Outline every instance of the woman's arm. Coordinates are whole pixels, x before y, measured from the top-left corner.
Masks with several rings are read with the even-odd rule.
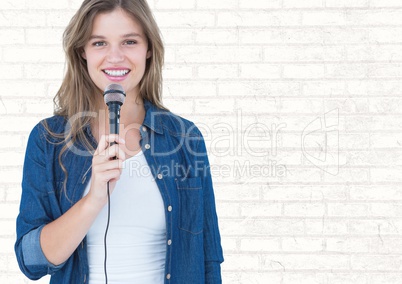
[[[112,192],[116,182],[120,176],[125,155],[120,146],[126,142],[116,135],[110,135],[101,137],[98,147],[93,157],[92,168],[91,184],[89,193],[74,205],[65,213],[62,216],[43,227],[40,237],[40,244],[44,254],[48,260],[54,265],[60,265],[68,259],[86,235],[97,216],[107,202],[107,182],[110,181],[110,195]],[[112,146],[107,146],[112,142],[118,142]]]

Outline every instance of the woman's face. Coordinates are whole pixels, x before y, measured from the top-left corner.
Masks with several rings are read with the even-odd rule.
[[[116,83],[122,85],[128,97],[136,98],[139,94],[139,83],[144,75],[146,64],[146,60],[150,57],[151,53],[148,49],[148,44],[141,25],[120,8],[110,12],[99,14],[95,17],[91,37],[85,46],[82,56],[86,59],[89,75],[96,86],[103,90],[111,83]]]

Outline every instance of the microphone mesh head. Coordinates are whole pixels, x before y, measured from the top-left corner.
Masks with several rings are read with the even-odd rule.
[[[125,97],[126,95],[122,86],[118,84],[110,84],[105,88],[104,95],[104,100],[107,105],[110,103],[116,103],[120,104],[120,105],[124,103]]]

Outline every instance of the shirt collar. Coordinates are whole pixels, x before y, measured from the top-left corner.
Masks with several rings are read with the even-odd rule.
[[[153,131],[159,134],[163,134],[162,119],[162,115],[166,115],[166,111],[163,110],[158,108],[149,101],[144,99],[144,107],[146,112],[144,120],[143,125],[149,128]]]

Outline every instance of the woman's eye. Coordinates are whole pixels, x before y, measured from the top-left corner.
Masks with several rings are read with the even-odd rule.
[[[133,45],[137,43],[137,41],[132,40],[128,40],[124,43],[128,45]]]
[[[106,45],[105,44],[105,42],[94,42],[92,45],[98,47]]]

